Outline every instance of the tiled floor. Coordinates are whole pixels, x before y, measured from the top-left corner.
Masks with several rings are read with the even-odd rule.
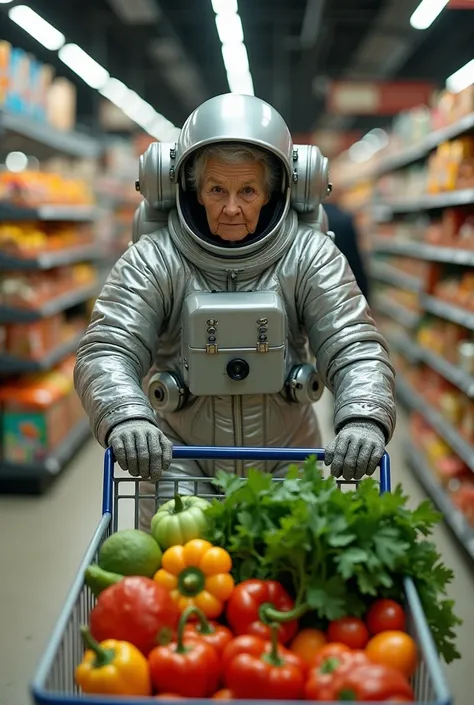
[[[69,587],[100,515],[102,450],[92,440],[78,455],[66,473],[46,496],[39,498],[0,498],[0,705],[25,705],[29,704],[28,683],[60,610]],[[474,652],[471,639],[474,633],[473,576],[448,533],[441,527],[436,533],[436,540],[446,562],[454,571],[456,577],[450,593],[465,624],[459,631],[459,647],[465,658],[446,669],[456,705],[471,705],[473,701],[474,671]],[[394,482],[400,481],[414,503],[424,497],[401,461],[405,424],[401,417],[394,441],[390,445]],[[326,394],[319,406],[325,439],[330,440],[330,401]]]

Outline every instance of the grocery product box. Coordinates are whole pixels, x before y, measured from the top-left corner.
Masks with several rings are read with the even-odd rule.
[[[69,397],[74,393],[72,381],[58,371],[53,371],[6,385],[0,389],[0,402],[2,407],[1,426],[3,461],[22,464],[41,462],[61,443],[74,425],[70,415]]]
[[[12,112],[19,113],[26,113],[29,100],[30,64],[31,58],[23,49],[12,48],[10,54],[9,86],[5,103],[6,109]]]
[[[48,123],[57,129],[63,131],[69,131],[74,129],[76,120],[76,88],[71,82],[64,78],[55,78],[52,83],[49,90],[47,100],[47,119]]]

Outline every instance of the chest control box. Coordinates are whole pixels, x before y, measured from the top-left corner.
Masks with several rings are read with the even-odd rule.
[[[285,362],[287,346],[287,321],[285,308],[281,297],[274,291],[258,291],[254,292],[198,292],[185,297],[182,316],[181,363],[183,381],[194,396],[223,395],[262,394],[279,393],[285,382]]]

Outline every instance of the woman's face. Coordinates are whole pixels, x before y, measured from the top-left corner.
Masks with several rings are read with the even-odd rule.
[[[269,202],[265,187],[265,168],[260,162],[246,162],[231,164],[215,159],[209,159],[203,177],[202,186],[198,195],[199,203],[204,206],[209,227],[212,233],[229,242],[238,242],[243,240],[250,234],[254,233],[257,227],[262,206]]]

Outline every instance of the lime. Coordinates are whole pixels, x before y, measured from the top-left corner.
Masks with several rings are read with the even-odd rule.
[[[148,534],[140,530],[132,529],[127,529],[115,533],[106,539],[99,550],[98,563],[103,570],[125,576],[141,576],[152,577],[161,565],[162,552],[156,541]]]

